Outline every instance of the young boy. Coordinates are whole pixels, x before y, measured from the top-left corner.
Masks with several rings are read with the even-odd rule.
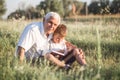
[[[68,64],[71,65],[76,59],[77,61],[80,65],[84,65],[83,66],[87,64],[85,59],[84,54],[82,50],[83,49],[80,49],[75,46],[69,42],[68,43],[65,39],[65,37],[67,33],[67,28],[64,24],[60,24],[54,32],[53,35],[53,37],[49,43],[49,48],[50,54],[47,54],[51,56],[47,57],[47,58],[53,62],[56,62],[54,63],[61,67],[62,66],[63,68],[64,64]],[[59,60],[54,59],[56,58]]]

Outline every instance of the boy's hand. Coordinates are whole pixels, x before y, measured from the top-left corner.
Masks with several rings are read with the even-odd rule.
[[[69,42],[66,42],[67,50],[70,51],[75,48],[77,48],[77,47]]]

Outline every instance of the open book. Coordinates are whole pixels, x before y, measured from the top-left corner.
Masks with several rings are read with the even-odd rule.
[[[66,54],[53,50],[52,51],[52,52],[60,55],[65,56]]]

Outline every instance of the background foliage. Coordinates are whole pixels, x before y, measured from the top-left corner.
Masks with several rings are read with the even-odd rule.
[[[1,16],[5,13],[6,10],[5,5],[5,0],[0,0],[0,16]],[[0,17],[0,18],[1,18],[1,17]]]
[[[63,18],[69,17],[73,17],[74,15],[74,17],[84,15],[106,15],[119,14],[120,12],[120,0],[112,0],[114,1],[106,0],[92,0],[90,4],[88,6],[86,2],[82,2],[78,0],[44,0],[40,2],[36,7],[28,6],[27,8],[23,7],[10,14],[9,13],[8,19],[12,19],[13,18],[18,19],[24,17],[24,19],[35,19],[42,18],[47,12],[52,11],[58,12],[61,16]],[[0,9],[4,10],[4,9],[2,6]],[[0,4],[3,6],[3,3]],[[3,1],[5,0],[1,0]],[[24,4],[23,5],[24,7]]]

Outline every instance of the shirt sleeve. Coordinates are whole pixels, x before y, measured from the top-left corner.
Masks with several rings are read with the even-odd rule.
[[[35,34],[33,30],[31,29],[33,28],[26,27],[21,35],[20,39],[18,43],[18,46],[20,46],[24,48],[25,50],[26,51],[30,49],[35,42]]]
[[[47,54],[52,53],[52,51],[50,50],[43,50],[41,55],[43,56]]]

